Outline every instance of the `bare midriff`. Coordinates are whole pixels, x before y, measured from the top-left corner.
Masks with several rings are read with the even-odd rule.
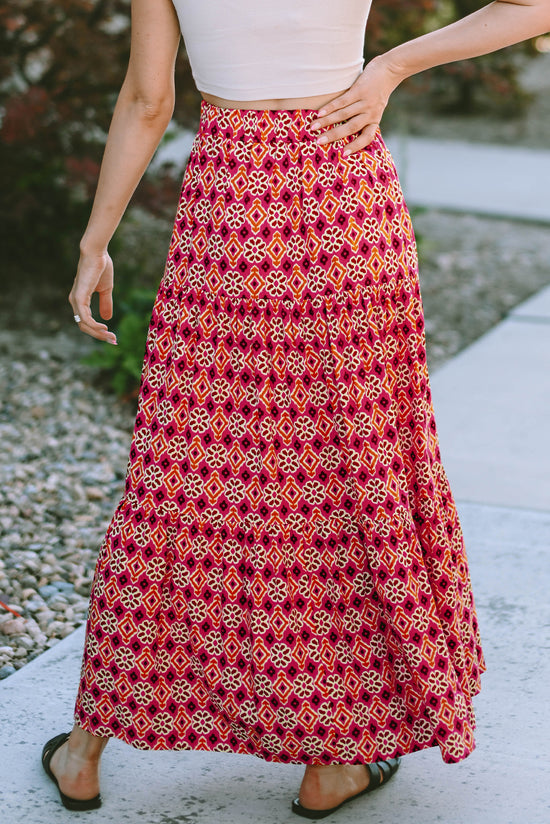
[[[269,109],[274,110],[319,109],[326,103],[342,94],[346,89],[328,94],[318,95],[306,97],[240,101],[226,99],[202,92],[201,93],[202,98],[215,106],[223,108],[263,110]]]

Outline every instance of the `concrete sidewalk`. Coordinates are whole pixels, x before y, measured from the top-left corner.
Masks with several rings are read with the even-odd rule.
[[[550,286],[515,308],[507,318],[437,371],[433,377],[433,397],[444,463],[455,497],[461,500],[550,512]]]
[[[458,141],[447,141],[393,134],[388,136],[386,141],[398,168],[405,197],[409,205],[477,213],[524,220],[550,222],[550,151],[516,146],[506,146]]]

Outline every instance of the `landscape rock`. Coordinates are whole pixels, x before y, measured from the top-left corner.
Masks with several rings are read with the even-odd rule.
[[[121,494],[135,411],[94,385],[94,372],[80,361],[96,344],[69,325],[54,335],[39,332],[41,324],[47,325],[42,314],[35,323],[22,318],[21,328],[14,332],[1,309],[0,314],[0,434],[2,457],[0,468],[0,599],[20,613],[20,618],[0,608],[0,677],[7,677],[85,622],[91,582],[100,544]]]
[[[25,632],[25,618],[14,618],[10,620],[3,622],[0,628],[1,633],[6,636],[14,636],[19,635]]]

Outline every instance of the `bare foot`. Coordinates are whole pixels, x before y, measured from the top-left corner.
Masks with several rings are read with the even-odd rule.
[[[99,792],[99,767],[101,755],[109,738],[94,736],[75,725],[72,730],[69,738],[53,755],[50,764],[50,768],[57,780],[61,791],[72,799],[87,800],[95,797]]]
[[[324,810],[338,805],[350,797],[369,787],[370,775],[365,765],[331,764],[329,765],[307,765],[299,793],[299,801],[301,805],[310,809]]]

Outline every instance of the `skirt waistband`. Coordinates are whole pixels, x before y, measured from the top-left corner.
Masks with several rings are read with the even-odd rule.
[[[258,142],[284,141],[293,142],[312,142],[324,131],[331,127],[319,130],[312,130],[311,123],[318,117],[316,109],[266,110],[221,108],[202,99],[198,137],[221,136],[232,141],[247,140]],[[332,146],[340,146],[352,140],[352,135],[335,141]],[[379,132],[373,143],[379,143]]]

